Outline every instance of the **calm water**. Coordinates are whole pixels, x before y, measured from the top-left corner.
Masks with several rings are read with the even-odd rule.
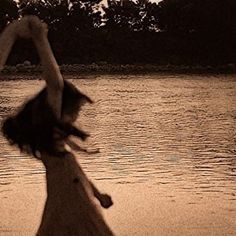
[[[210,200],[218,198],[223,201],[236,203],[236,76],[170,75],[120,76],[103,75],[99,76],[87,76],[75,81],[75,77],[67,76],[96,102],[94,105],[85,105],[77,124],[92,135],[87,142],[81,145],[90,149],[99,148],[101,153],[90,155],[79,153],[79,160],[89,175],[98,182],[105,181],[115,185],[147,186],[164,189],[173,189],[185,195],[191,193],[196,204],[199,199],[206,198]],[[0,194],[4,191],[11,191],[12,186],[20,182],[26,185],[39,186],[44,180],[44,169],[40,162],[28,157],[17,150],[9,146],[1,135],[0,166]],[[31,96],[43,86],[43,82],[38,80],[2,80],[0,88],[0,116],[3,117],[11,112],[26,98]],[[164,197],[176,197],[167,190],[160,193]]]

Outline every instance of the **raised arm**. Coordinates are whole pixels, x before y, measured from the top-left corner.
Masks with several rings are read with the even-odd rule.
[[[25,17],[20,20],[15,20],[7,26],[6,27],[0,36],[0,71],[3,69],[8,57],[15,42],[18,37],[26,38],[30,38],[31,37],[28,25],[28,19],[29,18]]]
[[[16,23],[14,22],[5,28],[5,29],[0,36],[0,71],[3,69],[11,50],[13,45],[14,45],[17,35],[16,32]]]
[[[48,99],[49,104],[52,108],[57,118],[60,119],[61,115],[62,95],[64,84],[63,78],[60,72],[59,67],[54,56],[48,41],[47,34],[48,30],[46,24],[41,22],[36,16],[28,16],[29,27],[33,41],[37,49],[41,62],[43,68],[44,76],[47,85]]]
[[[43,68],[44,76],[47,86],[48,98],[48,102],[57,118],[60,120],[61,116],[62,94],[64,85],[64,82],[57,63],[54,56],[47,38],[47,34],[48,30],[46,24],[41,22],[38,17],[34,16],[25,16],[21,20],[15,21],[8,25],[1,35],[0,38],[0,72],[4,66],[10,52],[15,41],[19,37],[28,38],[32,38],[33,41],[37,49],[41,62]]]

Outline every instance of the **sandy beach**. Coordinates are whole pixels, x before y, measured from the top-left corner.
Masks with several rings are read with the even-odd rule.
[[[152,236],[161,235],[165,236],[180,235],[194,235],[192,236],[205,235],[219,236],[223,235],[235,235],[236,229],[236,208],[235,204],[223,201],[220,199],[210,200],[204,197],[200,200],[193,197],[191,193],[185,194],[174,192],[169,188],[148,186],[148,184],[139,184],[138,186],[126,185],[112,185],[105,182],[97,182],[98,186],[105,191],[112,194],[114,205],[111,209],[103,211],[106,218],[109,224],[114,231],[116,235],[123,236],[133,235],[141,236],[148,235]],[[9,191],[2,190],[0,194],[1,198],[0,213],[1,211],[1,222],[0,235],[13,236],[27,236],[34,235],[39,225],[46,195],[44,184],[40,184],[37,189],[33,186],[22,184],[17,184]],[[169,190],[169,198],[164,196]]]

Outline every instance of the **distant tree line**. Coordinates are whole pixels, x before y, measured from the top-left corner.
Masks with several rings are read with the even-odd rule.
[[[128,63],[191,64],[215,64],[236,63],[236,0],[164,0],[158,3],[147,0],[108,0],[108,6],[101,5],[102,0],[20,0],[16,3],[12,0],[0,0],[0,32],[13,20],[23,16],[31,14],[38,16],[49,25],[49,39],[60,64],[89,63]],[[32,43],[19,40],[14,49],[9,60],[9,64],[17,64],[27,59],[35,63],[39,61]]]

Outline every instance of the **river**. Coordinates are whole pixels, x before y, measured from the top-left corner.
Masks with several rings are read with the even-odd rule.
[[[236,75],[229,75],[149,74],[151,75],[101,75],[65,76],[94,100],[96,104],[84,106],[76,123],[92,135],[85,143],[79,142],[82,146],[92,150],[99,147],[100,153],[94,154],[78,153],[78,160],[90,177],[102,189],[112,195],[115,205],[110,209],[103,212],[109,224],[117,235],[137,236],[176,235],[236,235]],[[9,146],[4,138],[0,136],[1,149],[0,154],[0,235],[34,235],[40,222],[45,198],[45,170],[40,162],[21,153],[16,148]],[[1,119],[12,112],[26,99],[30,97],[42,88],[44,82],[29,76],[16,76],[12,77],[1,78],[0,85],[0,115]]]

